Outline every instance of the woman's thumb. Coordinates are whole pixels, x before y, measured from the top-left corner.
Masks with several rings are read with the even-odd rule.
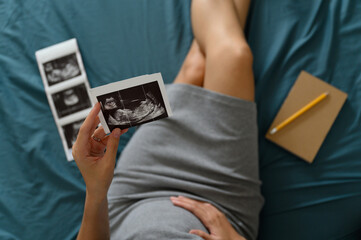
[[[107,144],[105,156],[104,157],[108,159],[110,158],[115,160],[117,152],[119,141],[119,139],[121,135],[121,131],[119,128],[115,128],[109,136]]]

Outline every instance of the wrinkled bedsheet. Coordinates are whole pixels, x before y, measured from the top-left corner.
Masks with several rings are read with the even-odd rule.
[[[278,0],[252,0],[247,33],[254,56],[254,65],[258,111],[260,166],[260,175],[263,182],[262,192],[266,200],[261,216],[259,239],[356,239],[361,237],[361,81],[361,2],[350,0],[312,0],[300,1]],[[161,72],[166,83],[172,82],[189,48],[192,38],[189,9],[191,1],[159,0],[84,1],[58,0],[0,0],[0,197],[0,239],[74,239],[80,226],[86,187],[74,162],[67,162],[56,127],[46,97],[34,55],[37,50],[71,38],[77,38],[90,84],[94,87],[138,75]],[[313,164],[310,165],[264,139],[264,135],[291,87],[301,70],[305,70],[348,93],[349,97]],[[135,129],[122,138],[120,152]]]

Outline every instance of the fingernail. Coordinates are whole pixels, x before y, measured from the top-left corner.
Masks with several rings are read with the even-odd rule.
[[[121,130],[118,128],[117,128],[113,130],[113,136],[116,138],[120,138],[121,134]]]
[[[128,131],[128,127],[127,129],[124,129],[121,131],[123,134],[127,132]]]

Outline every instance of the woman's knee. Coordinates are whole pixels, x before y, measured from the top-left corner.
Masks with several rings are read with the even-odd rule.
[[[235,52],[236,52],[234,57],[239,61],[245,63],[247,63],[251,65],[253,64],[253,54],[248,44],[243,42],[238,48],[236,48]]]
[[[209,51],[214,52],[207,55],[210,57],[214,57],[216,61],[218,58],[223,64],[240,66],[252,66],[253,62],[253,55],[251,50],[248,44],[243,40],[227,40],[220,42]]]
[[[206,54],[207,63],[209,60],[206,71],[208,71],[205,78],[204,87],[211,90],[235,97],[252,101],[254,100],[254,88],[253,63],[253,56],[250,48],[245,41],[230,41],[229,39],[218,43]],[[223,78],[223,81],[219,80]]]

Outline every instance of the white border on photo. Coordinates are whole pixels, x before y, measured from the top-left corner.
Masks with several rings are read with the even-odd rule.
[[[65,117],[61,119],[57,119],[57,122],[55,122],[59,125],[66,125],[79,119],[87,117],[87,116],[90,112],[92,108],[88,108],[88,109],[83,110],[79,112],[73,114]]]
[[[149,75],[145,75],[124,80],[98,87],[94,88],[89,91],[91,98],[94,103],[98,102],[97,97],[103,95],[117,91],[122,90],[141,85],[157,81],[159,86],[168,117],[172,117],[172,112],[170,106],[163,80],[161,73],[157,73]],[[108,125],[107,126],[102,110],[99,113],[99,118],[102,125],[106,134],[109,134],[110,132]]]

